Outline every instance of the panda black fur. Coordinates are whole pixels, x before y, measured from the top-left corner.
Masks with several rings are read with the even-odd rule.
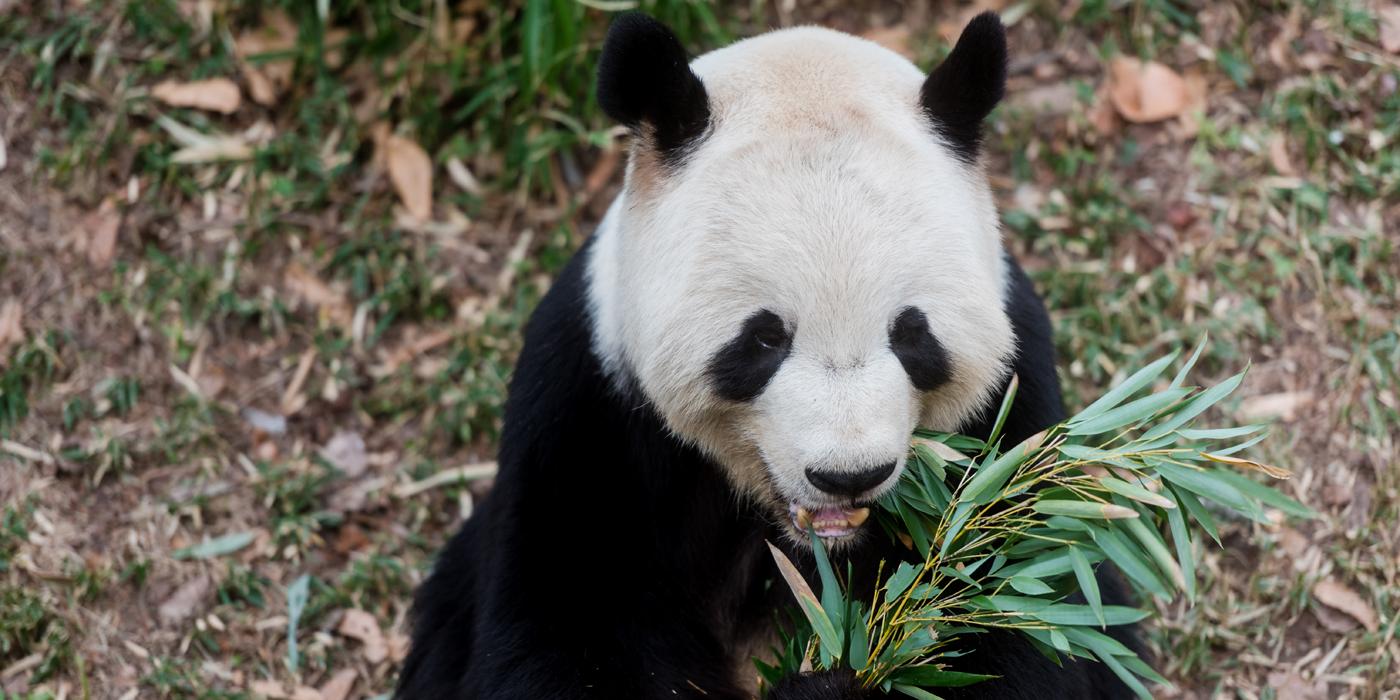
[[[599,76],[599,104],[636,133],[625,192],[595,235],[565,269],[532,316],[511,386],[494,489],[445,549],[415,599],[412,647],[399,681],[400,698],[752,698],[755,678],[750,661],[771,643],[777,611],[792,603],[768,556],[765,541],[776,542],[811,575],[811,556],[788,515],[800,502],[846,515],[897,479],[913,423],[985,435],[1012,370],[1022,382],[1004,431],[1009,445],[1063,419],[1048,316],[1023,272],[1001,248],[990,198],[976,161],[982,120],[1003,94],[1006,49],[1003,29],[994,14],[976,18],[947,60],[926,80],[902,59],[851,37],[814,29],[780,31],[735,45],[746,48],[690,64],[671,31],[642,14],[618,18],[606,43]],[[889,184],[851,194],[852,182],[881,182],[860,154],[864,144],[832,145],[840,177],[825,177],[832,162],[803,150],[846,128],[881,134],[880,113],[908,109],[895,128],[920,132],[930,145],[909,157],[948,179],[947,220],[969,226],[933,224],[943,248],[957,248],[959,279],[908,287],[872,275],[900,256],[873,256],[865,278],[858,258],[879,239],[833,227],[819,252],[786,248],[759,269],[787,268],[771,281],[745,282],[744,257],[768,240],[805,241],[789,224],[899,222],[903,207],[878,204]],[[830,116],[822,103],[795,107],[782,128],[759,120],[759,133],[817,126],[818,140],[765,156],[766,144],[732,140],[755,120],[750,88],[773,84],[772,75],[742,67],[745,61],[780,68],[795,45],[835,58],[797,57],[827,89],[843,90],[843,51],[854,69],[890,66],[887,103]],[[1070,661],[1058,667],[1013,633],[987,632],[955,668],[999,675],[999,680],[939,693],[945,697],[1052,698],[1123,697],[1128,690],[1099,665]],[[794,166],[798,185],[762,193],[786,218],[772,219],[764,208],[726,191],[706,149],[731,149],[740,167],[762,168],[766,156]],[[703,205],[737,208],[759,232],[697,231],[709,247],[665,238],[668,225],[683,228],[702,218],[684,213],[688,171],[709,172],[716,193]],[[834,557],[852,564],[858,590],[872,588],[876,560],[901,556],[879,534],[833,533]],[[847,674],[803,675],[770,693],[779,700],[865,697]],[[831,444],[821,453],[783,452],[787,442]],[[916,240],[886,224],[892,253]],[[1102,575],[1105,598],[1124,600],[1114,577]],[[867,306],[883,317],[868,322],[841,314]],[[810,421],[794,429],[782,417],[795,410]],[[1129,629],[1117,628],[1113,636],[1140,649]],[[834,498],[815,485],[861,492]],[[793,408],[810,394],[830,402]],[[867,423],[889,423],[884,432],[864,432]],[[841,199],[841,211],[820,209],[831,198]],[[915,264],[930,251],[908,250]],[[734,223],[726,212],[710,222]]]

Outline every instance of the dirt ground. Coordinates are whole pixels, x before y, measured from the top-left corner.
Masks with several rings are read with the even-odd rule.
[[[581,97],[606,14],[580,6],[583,34],[548,34],[555,57],[536,66],[511,38],[529,3],[349,3],[325,22],[291,3],[0,2],[0,506],[0,690],[14,697],[290,697],[327,700],[388,694],[404,652],[407,605],[435,550],[490,486],[494,439],[521,324],[559,266],[590,231],[621,179],[621,136]],[[760,26],[812,21],[863,34],[930,66],[974,10],[998,8],[1012,28],[1010,95],[995,117],[987,158],[1008,240],[1051,307],[1071,408],[1081,406],[1148,359],[1208,336],[1201,382],[1252,369],[1219,421],[1275,423],[1255,455],[1294,472],[1279,488],[1321,513],[1315,521],[1223,522],[1223,547],[1200,551],[1201,600],[1158,602],[1150,640],[1173,686],[1154,689],[1160,697],[1400,698],[1400,197],[1400,5],[1332,0],[1304,3],[1080,2],[1060,7],[1036,3],[782,4],[714,8],[725,31],[706,23],[706,6],[649,5],[699,50]],[[173,96],[168,90],[223,78],[239,97],[231,110],[224,85]]]

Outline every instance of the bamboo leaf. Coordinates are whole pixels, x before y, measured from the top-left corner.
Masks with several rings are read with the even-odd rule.
[[[1088,559],[1080,548],[1075,546],[1071,546],[1067,548],[1069,552],[1069,558],[1081,591],[1095,615],[1101,628],[1107,625],[1104,615],[1100,591],[1096,577]]]
[[[1300,518],[1311,519],[1319,517],[1317,512],[1265,484],[1257,482],[1242,474],[1222,469],[1212,472],[1235,488],[1246,495],[1278,509],[1289,515]]]
[[[1023,576],[1014,576],[1009,579],[1010,586],[1019,592],[1028,595],[1044,595],[1054,593],[1054,588],[1037,579]]]
[[[1217,525],[1208,511],[1192,493],[1179,487],[1169,487],[1172,493],[1191,516],[1207,533],[1216,542],[1217,546],[1221,546]]]
[[[885,597],[886,601],[894,599],[904,592],[920,573],[921,567],[909,562],[901,562],[894,573],[890,575],[885,584]]]
[[[990,444],[996,443],[1001,433],[1019,388],[1019,376],[1013,373],[1008,383],[991,432],[986,441]]]
[[[1141,556],[1141,552],[1116,531],[1096,527],[1091,529],[1091,534],[1099,547],[1107,556],[1125,575],[1142,589],[1162,598],[1170,598],[1167,590],[1145,562],[1146,557]]]
[[[1186,377],[1195,365],[1208,342],[1208,334],[1204,334],[1197,344],[1188,360],[1177,373],[1170,386],[1174,388],[1182,386]]]
[[[1095,417],[1070,426],[1068,435],[1095,435],[1112,431],[1144,420],[1179,401],[1190,393],[1188,389],[1176,388],[1156,393],[1105,412]]]
[[[1076,500],[1038,500],[1031,506],[1035,512],[1051,515],[1059,515],[1077,518],[1088,518],[1114,520],[1123,519],[1135,519],[1139,517],[1138,513],[1130,508],[1111,504]]]
[[[1152,467],[1167,480],[1196,494],[1219,503],[1256,520],[1263,520],[1263,515],[1258,506],[1231,484],[1219,477],[1217,473],[1171,464],[1158,462]]]
[[[1152,440],[1165,435],[1192,420],[1238,388],[1244,377],[1245,373],[1241,372],[1227,379],[1194,397],[1163,423],[1155,426],[1142,436],[1144,440]]]
[[[1172,353],[1155,361],[1134,373],[1130,377],[1095,401],[1067,422],[1070,425],[1075,425],[1091,419],[1117,406],[1132,395],[1155,380],[1176,357],[1179,351],[1173,351]]]
[[[1141,518],[1127,522],[1126,527],[1133,535],[1157,564],[1159,570],[1168,575],[1171,580],[1180,590],[1185,591],[1186,587],[1183,573],[1180,567],[1167,549],[1164,542],[1156,531],[1145,524]]]
[[[929,665],[919,665],[902,668],[890,677],[895,683],[928,687],[961,687],[996,678],[997,676],[945,670]]]
[[[1168,521],[1178,561],[1181,567],[1185,592],[1189,600],[1195,601],[1195,566],[1193,546],[1182,509],[1175,508],[1167,512]]]
[[[979,467],[958,497],[965,502],[974,503],[990,502],[1005,485],[1014,471],[1026,459],[1027,453],[1025,447],[1018,445],[995,459],[989,464]]]
[[[892,689],[917,700],[944,700],[939,696],[917,687],[900,684],[893,684]]]
[[[823,651],[835,659],[839,659],[842,641],[836,628],[825,612],[820,601],[790,559],[769,541],[770,552],[780,573],[799,602],[799,606],[817,634]]]
[[[1100,483],[1111,492],[1142,503],[1166,509],[1171,509],[1176,507],[1175,503],[1169,499],[1147,489],[1113,477],[1106,477],[1099,478]]]
[[[822,586],[821,601],[822,607],[827,614],[836,629],[845,629],[844,620],[846,604],[824,546],[814,531],[809,528],[809,536],[816,566]]]

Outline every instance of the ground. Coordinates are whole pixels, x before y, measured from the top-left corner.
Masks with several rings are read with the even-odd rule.
[[[489,486],[494,437],[521,325],[553,274],[590,231],[619,182],[622,136],[601,118],[587,86],[608,11],[632,3],[520,0],[299,2],[0,0],[0,689],[17,697],[373,697],[389,692],[402,655],[408,599],[442,541]],[[1207,336],[1201,382],[1251,367],[1246,384],[1218,421],[1277,421],[1253,456],[1294,471],[1281,488],[1321,513],[1314,521],[1226,522],[1223,548],[1203,548],[1201,600],[1160,603],[1149,636],[1172,686],[1161,697],[1400,698],[1400,461],[1400,251],[1400,8],[1393,4],[1321,0],[1299,3],[1085,0],[1055,3],[645,3],[698,51],[766,27],[813,21],[868,35],[931,67],[972,11],[993,6],[1011,26],[1011,84],[986,149],[1008,239],[1051,307],[1070,408],[1079,407],[1149,359]]]

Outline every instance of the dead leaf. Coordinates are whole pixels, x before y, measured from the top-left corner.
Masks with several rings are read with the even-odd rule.
[[[1281,134],[1275,134],[1269,141],[1269,161],[1277,174],[1287,177],[1292,177],[1297,175],[1289,156],[1286,138]]]
[[[338,431],[320,451],[320,456],[337,469],[343,473],[345,477],[353,479],[363,474],[367,466],[367,457],[364,439],[359,433],[351,431]]]
[[[395,663],[401,663],[407,656],[410,640],[407,635],[400,633],[392,633],[388,641],[390,660]]]
[[[1118,55],[1110,61],[1108,79],[1108,94],[1118,114],[1128,121],[1138,123],[1150,123],[1181,115],[1188,107],[1188,86],[1181,76],[1171,69],[1157,62],[1144,63],[1135,58]]]
[[[241,104],[241,94],[236,84],[226,78],[222,77],[196,81],[184,82],[167,80],[156,85],[151,91],[152,96],[171,107],[191,108],[228,114],[236,112]]]
[[[336,673],[318,689],[322,700],[346,700],[357,679],[357,672],[353,669],[342,669]]]
[[[1275,479],[1290,479],[1293,475],[1289,470],[1263,463],[1227,455],[1219,455],[1207,452],[1201,452],[1202,456],[1213,462],[1259,471]]]
[[[794,596],[800,603],[809,604],[818,608],[822,607],[819,600],[799,571],[786,555],[770,542],[768,544],[772,556],[779,569],[781,574]]]
[[[1379,24],[1379,37],[1381,46],[1387,52],[1400,54],[1400,5],[1390,5],[1379,10],[1378,14]]]
[[[332,321],[338,325],[348,327],[353,318],[350,304],[344,292],[325,283],[312,272],[296,262],[291,262],[284,271],[284,283],[288,290],[304,302],[324,313]]]
[[[869,40],[910,60],[914,60],[916,56],[909,46],[910,38],[910,31],[907,26],[900,25],[890,27],[872,28],[860,34],[862,38]]]
[[[1356,592],[1331,577],[1316,583],[1312,590],[1313,597],[1323,604],[1347,614],[1363,625],[1369,631],[1374,632],[1378,630],[1379,626],[1376,614],[1370,604]]]
[[[0,364],[6,355],[5,351],[9,345],[18,343],[23,341],[24,335],[22,324],[22,307],[16,299],[8,299],[0,307]]]
[[[1286,391],[1247,397],[1242,400],[1237,413],[1241,420],[1251,422],[1280,418],[1286,421],[1293,420],[1299,409],[1312,403],[1314,396],[1312,391]]]
[[[208,575],[202,574],[183,584],[158,607],[158,614],[161,620],[169,624],[177,624],[189,618],[202,606],[211,590],[212,586],[212,580]]]
[[[1096,94],[1094,103],[1087,114],[1088,119],[1097,134],[1106,137],[1115,136],[1120,127],[1121,122],[1109,96],[1106,84],[1100,88]]]
[[[1320,681],[1307,681],[1295,671],[1286,672],[1275,672],[1268,675],[1268,685],[1277,691],[1276,696],[1277,700],[1328,700],[1327,683]]]
[[[105,268],[110,264],[114,256],[117,238],[122,217],[114,201],[109,198],[104,200],[97,210],[84,217],[81,228],[85,236],[86,253],[89,263],[100,269]]]
[[[336,630],[343,635],[360,641],[363,645],[363,654],[366,660],[372,664],[382,662],[388,655],[388,648],[377,621],[374,616],[365,611],[351,608],[344,611],[341,621]]]
[[[430,157],[415,141],[392,134],[384,142],[386,166],[393,186],[409,214],[421,221],[430,220],[432,215],[432,203],[433,167]]]
[[[241,34],[235,41],[235,52],[239,59],[244,78],[248,83],[251,97],[257,103],[264,106],[274,106],[282,93],[290,86],[295,65],[291,58],[260,59],[268,54],[282,54],[295,50],[298,33],[297,25],[282,11],[270,11],[263,14],[261,26]]]

